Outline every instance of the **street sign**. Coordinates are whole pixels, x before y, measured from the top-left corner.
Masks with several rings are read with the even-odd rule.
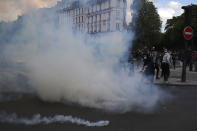
[[[184,30],[184,38],[187,40],[191,40],[193,36],[193,29],[189,26],[187,26]]]

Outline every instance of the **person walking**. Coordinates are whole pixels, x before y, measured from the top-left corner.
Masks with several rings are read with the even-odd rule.
[[[172,54],[172,58],[174,70],[176,67],[176,52],[173,52]]]
[[[165,49],[164,52],[165,53],[163,57],[162,63],[163,67],[163,71],[164,81],[167,82],[168,82],[168,80],[170,73],[171,60],[171,56],[167,49]]]
[[[161,78],[163,77],[163,72],[164,70],[162,61],[163,61],[164,52],[163,52],[159,54],[159,59],[161,71],[160,79]]]
[[[154,64],[152,59],[149,54],[145,53],[144,56],[143,60],[144,64],[142,70],[143,74],[144,74],[142,78],[142,81],[146,80],[144,79],[146,78],[152,85],[154,81]]]
[[[159,79],[159,70],[160,72],[159,65],[159,55],[157,51],[156,51],[154,46],[153,45],[151,52],[151,56],[154,66],[154,72],[155,70],[156,69],[156,79]],[[155,74],[155,73],[154,73],[154,74]]]

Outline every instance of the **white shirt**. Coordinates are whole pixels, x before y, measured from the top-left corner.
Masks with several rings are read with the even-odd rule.
[[[171,65],[171,59],[170,61],[171,57],[171,56],[167,51],[163,57],[163,58],[162,62],[165,63],[169,63],[167,64]]]

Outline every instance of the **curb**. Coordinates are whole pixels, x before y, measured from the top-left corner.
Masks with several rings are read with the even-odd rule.
[[[153,83],[156,85],[169,86],[196,86],[197,88],[197,84],[191,84],[185,83],[181,84],[175,83]]]

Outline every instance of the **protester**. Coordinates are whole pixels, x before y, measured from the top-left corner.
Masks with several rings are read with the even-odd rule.
[[[166,82],[168,82],[168,80],[170,73],[171,59],[171,57],[167,49],[165,49],[164,53],[165,53],[163,57],[162,63],[163,69],[163,73],[165,83]]]
[[[156,51],[154,46],[153,45],[151,52],[151,57],[154,64],[154,71],[156,68],[156,79],[159,79],[159,70],[160,72],[159,65],[159,53]]]
[[[163,62],[162,64],[164,54],[166,53],[163,52],[159,54],[159,58],[160,62],[161,73],[160,77],[162,78],[164,73],[163,74],[164,69]]]
[[[172,55],[172,61],[174,69],[176,68],[176,58],[177,60],[176,56],[176,52],[173,52]]]
[[[144,54],[144,56],[143,60],[144,64],[142,70],[142,71],[144,75],[143,74],[143,79],[144,81],[144,77],[151,83],[153,83],[154,79],[154,64],[152,59],[149,54],[148,55],[146,51]]]
[[[140,66],[141,60],[141,51],[139,50],[138,49],[135,56],[136,60],[136,62],[137,70]]]

